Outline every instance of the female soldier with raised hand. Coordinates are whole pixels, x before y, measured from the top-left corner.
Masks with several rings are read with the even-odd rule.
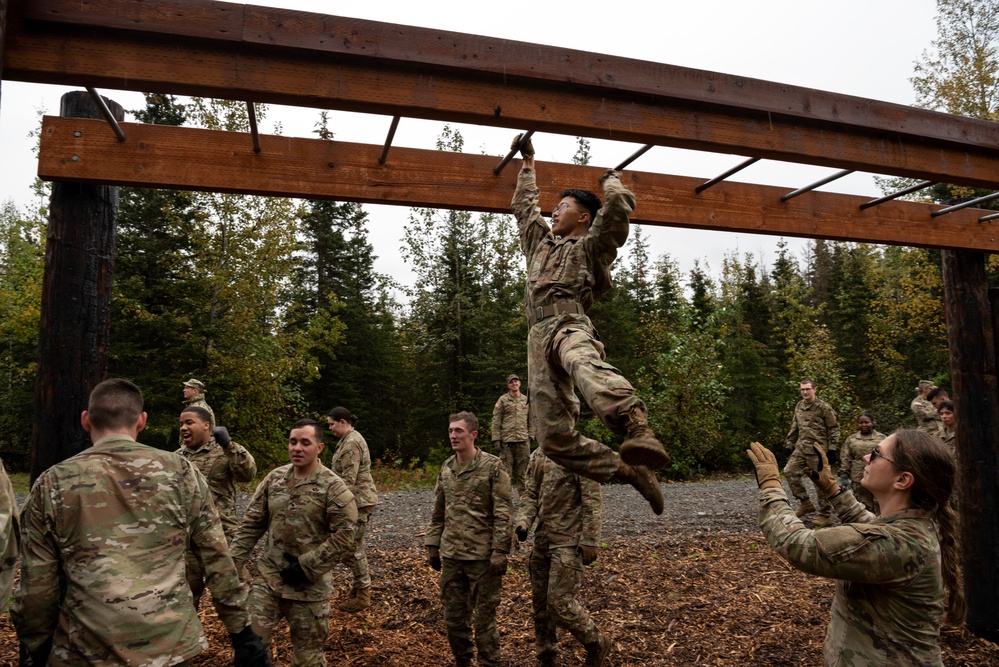
[[[820,450],[820,471],[808,471],[820,491],[828,498],[844,525],[817,531],[807,529],[787,503],[774,454],[755,442],[747,452],[754,465],[760,489],[760,527],[772,547],[788,562],[807,573],[838,579],[824,644],[825,664],[831,667],[878,665],[942,665],[938,640],[942,621],[961,623],[967,610],[962,592],[955,515],[949,503],[954,481],[954,461],[940,439],[917,430],[901,429],[876,446],[868,456],[862,483],[878,500],[883,514],[879,517],[864,509],[851,493],[838,487]]]

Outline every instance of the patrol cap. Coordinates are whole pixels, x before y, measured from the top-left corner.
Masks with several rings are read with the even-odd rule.
[[[519,376],[516,374],[511,374],[507,376],[506,381],[509,384],[511,381],[516,380],[520,380]]]
[[[198,389],[199,391],[203,391],[205,387],[204,383],[196,379],[192,378],[182,383],[183,386]]]
[[[920,391],[926,388],[933,389],[938,388],[932,381],[928,380],[920,380],[915,390]]]

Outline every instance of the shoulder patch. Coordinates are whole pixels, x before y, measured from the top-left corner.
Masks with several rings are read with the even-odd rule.
[[[332,501],[338,508],[341,508],[348,504],[350,501],[354,499],[354,494],[350,490],[345,488],[342,492],[335,496]]]

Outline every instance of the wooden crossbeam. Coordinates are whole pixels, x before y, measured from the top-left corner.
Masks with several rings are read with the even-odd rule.
[[[155,0],[139,3],[122,0],[12,0],[3,77],[18,80],[208,96],[545,131],[728,153],[999,189],[999,125],[825,92],[659,64],[502,40],[298,12],[198,0]]]
[[[100,121],[46,116],[43,120],[38,174],[45,179],[150,187],[343,200],[507,213],[517,171],[514,164],[498,176],[492,173],[498,157],[393,147],[391,159],[383,166],[378,161],[382,146],[267,135],[260,136],[262,151],[256,155],[246,134],[189,128],[127,123],[123,125],[128,140],[119,144],[111,131]],[[837,240],[999,251],[995,223],[978,223],[981,210],[967,209],[932,220],[929,214],[941,206],[894,201],[862,212],[858,206],[869,198],[813,191],[782,204],[779,197],[789,189],[726,181],[697,195],[695,189],[704,179],[639,172],[625,172],[625,182],[638,195],[635,223]],[[573,185],[596,189],[601,168],[555,163],[539,163],[538,171],[545,209],[555,204],[558,191]]]

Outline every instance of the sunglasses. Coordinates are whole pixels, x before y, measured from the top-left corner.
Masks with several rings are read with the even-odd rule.
[[[881,453],[879,445],[875,445],[871,452],[870,457],[870,462],[873,463],[875,459],[879,457],[887,461],[893,465],[895,465],[894,461],[885,456]]]

